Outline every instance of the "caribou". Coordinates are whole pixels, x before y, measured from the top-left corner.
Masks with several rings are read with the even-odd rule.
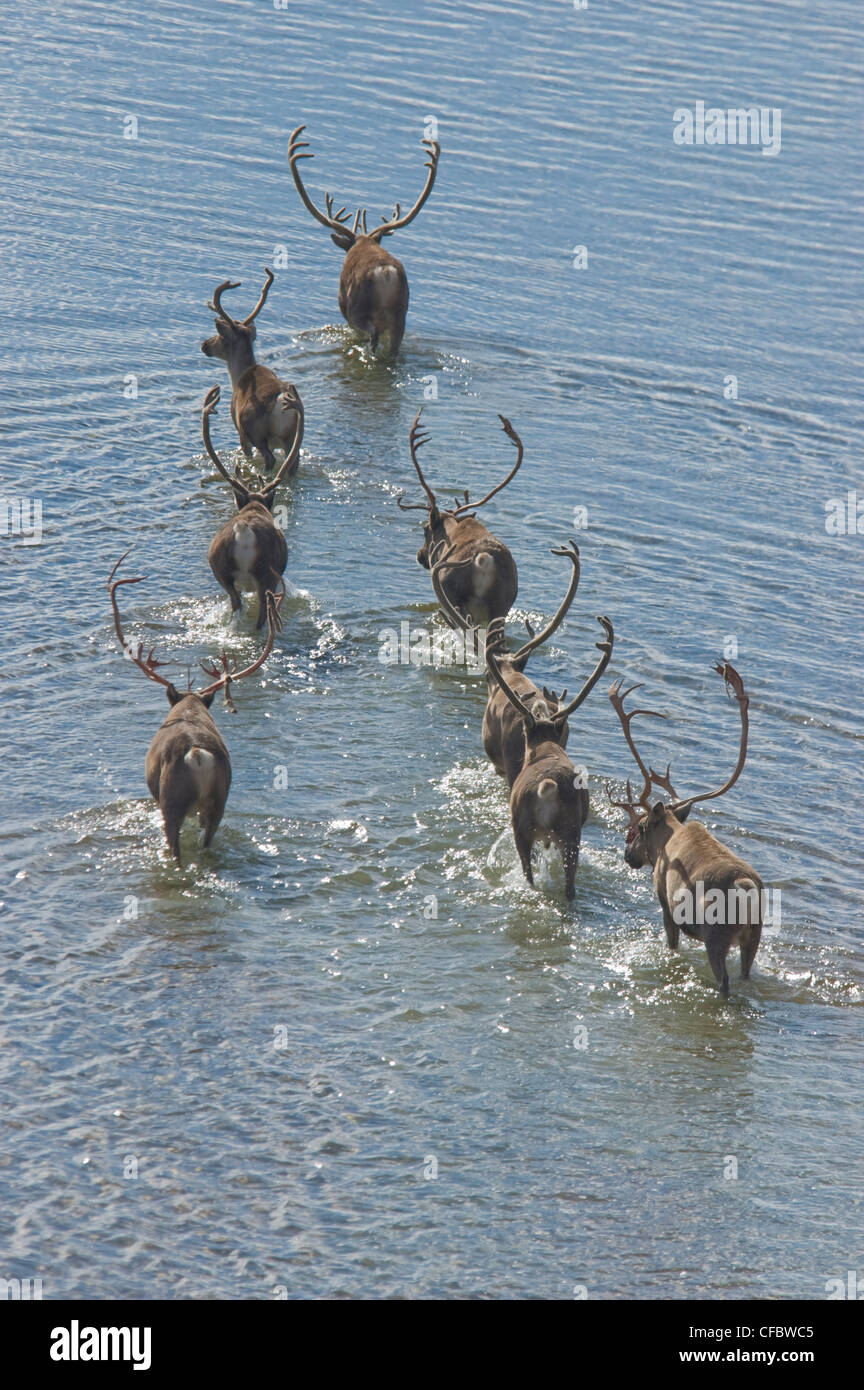
[[[650,864],[670,950],[678,947],[680,931],[705,944],[712,971],[724,997],[728,997],[730,987],[725,958],[736,943],[740,950],[741,979],[747,979],[761,939],[763,884],[757,873],[698,822],[685,824],[694,804],[724,795],[737,782],[746,760],[749,720],[749,700],[738,672],[727,662],[717,662],[713,669],[722,676],[727,693],[738,702],[741,726],[738,762],[730,777],[720,788],[679,800],[670,779],[671,764],[661,776],[646,764],[636,748],[629,725],[637,715],[665,717],[652,710],[635,709],[625,713],[624,701],[639,684],[622,691],[620,679],[610,688],[609,696],[643,780],[642,790],[634,801],[629,778],[625,801],[609,800],[629,815],[624,859],[635,870]],[[672,799],[649,804],[653,787],[658,787]]]
[[[604,672],[611,658],[614,641],[613,627],[608,617],[597,617],[606,636],[595,644],[602,655],[578,695],[567,704],[552,712],[546,704],[532,706],[516,692],[515,685],[494,653],[487,648],[486,659],[493,678],[522,721],[524,733],[524,757],[522,766],[511,787],[510,808],[514,840],[525,877],[533,887],[532,850],[536,842],[556,845],[561,854],[565,877],[565,893],[568,900],[574,897],[582,828],[588,815],[589,795],[584,780],[560,745],[560,731],[565,722],[586,699]]]
[[[402,511],[421,510],[427,514],[423,529],[424,539],[416,557],[419,564],[431,572],[433,556],[443,541],[448,551],[447,572],[441,585],[452,608],[468,615],[473,627],[487,626],[491,620],[507,615],[518,593],[517,569],[510,550],[476,518],[476,511],[509,484],[521,467],[524,446],[509,420],[499,414],[504,432],[517,448],[517,459],[507,477],[478,502],[470,503],[468,491],[464,491],[464,501],[451,509],[442,511],[422,472],[417,455],[420,448],[429,441],[430,435],[420,428],[421,407],[414,420],[409,439],[412,462],[428,501],[424,503],[405,503],[403,493],[395,500]]]
[[[560,697],[544,686],[541,691],[524,673],[528,658],[537,648],[546,643],[563,621],[574,599],[580,579],[579,548],[571,541],[567,546],[552,548],[551,554],[569,558],[573,567],[567,592],[551,622],[537,634],[526,620],[530,640],[512,654],[505,651],[503,618],[495,618],[485,634],[485,650],[493,650],[500,666],[506,673],[510,686],[530,709],[535,719],[549,718],[566,699],[566,690]],[[483,720],[482,739],[485,752],[499,775],[505,777],[510,788],[522,768],[525,754],[524,728],[522,719],[500,688],[487,664],[487,702]],[[452,551],[439,547],[435,552],[431,575],[434,590],[447,622],[467,634],[474,632],[465,616],[450,603],[442,584],[442,571],[446,570]],[[570,727],[565,720],[556,730],[559,746],[565,748]]]
[[[390,219],[383,217],[380,225],[368,232],[365,207],[358,209],[349,227],[350,215],[344,207],[333,213],[333,196],[325,194],[325,212],[315,205],[303,183],[297,166],[300,160],[313,158],[312,153],[301,153],[309,148],[309,142],[299,139],[307,127],[300,125],[291,134],[288,150],[288,160],[296,188],[306,208],[316,220],[330,230],[332,242],[346,253],[341,273],[338,298],[340,312],[351,327],[369,337],[373,354],[381,347],[383,356],[395,356],[403,339],[409,296],[407,276],[402,263],[380,245],[382,239],[405,227],[415,219],[428,198],[435,181],[441,147],[436,140],[423,139],[428,173],[425,187],[413,207],[404,215],[398,202]]]
[[[219,664],[201,662],[204,673],[216,679],[200,690],[179,692],[173,683],[158,673],[159,663],[152,650],[145,656],[143,642],[133,645],[124,638],[117,596],[119,586],[143,583],[143,577],[115,577],[128,552],[113,567],[107,585],[111,599],[115,632],[122,649],[147,678],[165,687],[171,710],[153,738],[146,755],[145,774],[148,789],[161,810],[167,847],[181,868],[180,831],[186,817],[197,812],[203,834],[202,847],[209,847],[222,818],[231,782],[230,756],[209,709],[217,692],[223,690],[228,710],[235,711],[230,695],[230,685],[250,676],[264,664],[272,649],[276,631],[281,627],[276,596],[270,591],[265,598],[269,635],[259,658],[238,672],[223,651]]]
[[[211,542],[208,553],[208,559],[212,572],[229,596],[232,614],[243,609],[239,590],[255,590],[259,599],[258,629],[263,628],[267,615],[266,593],[284,589],[283,575],[287,561],[287,545],[283,533],[276,525],[272,514],[276,492],[283,479],[294,471],[303,436],[304,414],[300,398],[294,393],[298,421],[293,442],[275,478],[267,483],[258,475],[254,490],[244,483],[236,466],[233,476],[226,470],[212,444],[210,434],[210,420],[220,399],[220,386],[214,385],[206,396],[202,412],[202,436],[206,452],[217,470],[231,487],[238,513],[220,529]]]
[[[240,287],[241,282],[223,281],[216,289],[208,306],[215,314],[216,334],[202,342],[201,350],[205,355],[226,361],[232,384],[231,416],[244,454],[250,462],[256,447],[263,458],[268,473],[276,466],[276,449],[288,455],[299,424],[299,397],[293,385],[282,380],[270,369],[256,362],[253,346],[257,332],[254,321],[265,303],[274,277],[272,271],[265,267],[266,280],[258,301],[251,313],[243,320],[232,319],[222,305],[221,298],[223,293]],[[293,454],[289,476],[295,472],[299,461],[299,450]]]

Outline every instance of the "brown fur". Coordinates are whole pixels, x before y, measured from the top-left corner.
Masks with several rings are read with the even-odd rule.
[[[274,523],[272,515],[264,504],[257,500],[249,502],[217,532],[210,544],[208,558],[212,572],[230,597],[232,613],[243,609],[238,587],[254,587],[260,606],[257,627],[262,628],[266,620],[265,594],[268,590],[278,592],[287,562],[287,545],[284,535]],[[240,567],[245,548],[239,538],[244,530],[251,534],[254,557],[248,569]]]
[[[652,865],[654,885],[662,910],[669,949],[677,949],[680,931],[705,943],[713,973],[724,996],[729,995],[729,980],[725,961],[730,949],[739,945],[742,979],[747,979],[761,939],[761,908],[762,880],[751,867],[720,842],[700,823],[682,824],[669,808],[658,802],[653,806],[625,851],[626,862],[633,868]],[[759,906],[753,911],[747,903],[747,921],[736,924],[675,922],[676,894],[686,889],[695,900],[696,886],[701,881],[706,897],[711,890],[720,890],[725,896],[735,887],[754,887],[759,895]]]
[[[149,791],[159,805],[162,814],[166,840],[173,856],[182,867],[179,833],[186,817],[197,812],[204,833],[203,846],[208,847],[222,818],[231,782],[231,765],[227,748],[208,710],[214,696],[203,699],[196,694],[181,695],[173,686],[167,689],[173,707],[151,742],[146,758],[145,773]],[[194,750],[203,750],[202,769],[196,773]]]
[[[359,238],[346,254],[341,273],[338,298],[340,312],[353,329],[369,335],[372,352],[377,352],[380,345],[388,357],[397,353],[404,335],[409,296],[407,275],[401,262],[370,236]]]
[[[554,844],[560,850],[565,874],[565,893],[568,900],[575,896],[575,876],[578,864],[582,827],[588,815],[589,797],[587,789],[576,786],[575,767],[558,743],[559,731],[554,724],[543,721],[524,733],[525,753],[523,766],[512,785],[510,801],[511,819],[515,843],[526,880],[533,885],[531,851],[535,843]],[[554,792],[548,796],[541,796],[541,788],[554,783]]]
[[[454,608],[467,615],[473,626],[486,626],[493,618],[507,616],[518,593],[518,575],[515,562],[509,548],[474,517],[457,517],[434,510],[424,528],[424,542],[417,554],[418,564],[430,570],[430,556],[443,541],[452,554],[448,562],[461,568],[449,568],[442,578],[443,591]]]

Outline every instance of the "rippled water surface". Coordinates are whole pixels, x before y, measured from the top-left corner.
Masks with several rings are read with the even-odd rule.
[[[848,0],[795,3],[456,3],[97,3],[74,1],[17,7],[3,18],[3,496],[42,499],[42,543],[2,545],[4,761],[0,1277],[42,1277],[45,1297],[534,1297],[824,1297],[826,1281],[862,1264],[861,535],[826,533],[826,503],[861,486],[860,6]],[[432,620],[429,578],[416,564],[417,516],[394,505],[412,481],[407,430],[425,396],[432,440],[423,457],[445,494],[489,487],[512,461],[495,412],[510,415],[526,442],[524,470],[487,510],[521,567],[511,633],[551,615],[565,587],[559,545],[584,507],[581,587],[568,620],[530,670],[545,682],[577,689],[593,661],[597,613],[609,613],[618,635],[610,674],[646,682],[646,702],[670,717],[644,728],[647,751],[690,791],[724,779],[738,742],[735,716],[709,666],[731,642],[752,697],[750,759],[733,793],[704,807],[705,822],[782,892],[782,922],[767,928],[751,981],[718,998],[702,947],[668,953],[649,877],[623,865],[621,823],[602,787],[631,769],[603,684],[571,723],[570,755],[588,768],[592,807],[572,906],[554,860],[525,885],[509,834],[506,796],[479,743],[485,683],[464,671],[381,664],[381,630]],[[259,356],[297,384],[308,410],[302,468],[282,497],[292,591],[272,660],[217,715],[235,764],[226,817],[208,852],[186,827],[184,870],[169,862],[142,771],[147,745],[168,706],[116,648],[104,581],[122,550],[148,582],[122,594],[129,632],[155,645],[176,675],[224,646],[242,662],[259,649],[249,615],[232,625],[205,554],[231,503],[201,457],[199,404],[224,367],[200,355],[213,287],[230,274],[250,301],[273,263],[278,275],[259,323]],[[421,135],[434,115],[443,149],[437,187],[415,224],[390,242],[411,277],[408,335],[394,365],[375,363],[342,324],[335,305],[340,255],[300,205],[284,157],[290,129],[305,120],[317,155],[308,182],[378,216],[421,187]],[[782,152],[674,144],[672,111],[697,103],[782,108]],[[213,432],[231,462],[240,456],[224,403]]]

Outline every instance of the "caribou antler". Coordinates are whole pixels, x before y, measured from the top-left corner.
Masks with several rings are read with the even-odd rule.
[[[266,279],[257,303],[251,313],[242,321],[244,325],[248,326],[252,323],[265,304],[269,291],[275,277],[273,273],[269,268],[265,266],[265,273]]]
[[[272,650],[276,632],[281,630],[282,624],[279,610],[285,590],[283,581],[283,592],[278,599],[272,591],[267,591],[266,598],[268,629],[268,637],[262,652],[255,661],[239,673],[232,665],[224,650],[218,660],[219,664],[201,661],[201,667],[205,674],[218,678],[209,686],[195,693],[202,698],[221,689],[224,690],[226,705],[230,712],[236,713],[230,694],[230,685],[251,675],[263,665]]]
[[[455,546],[446,547],[446,541],[440,541],[430,553],[430,574],[434,591],[447,621],[451,627],[456,627],[465,632],[473,631],[473,625],[467,620],[462,612],[456,609],[444,592],[441,576],[443,569],[450,571],[472,567],[474,563],[473,557],[456,562],[450,559],[456,548]]]
[[[350,248],[357,236],[357,229],[360,218],[360,209],[355,216],[353,229],[346,225],[348,217],[344,207],[334,214],[332,210],[333,198],[325,194],[326,213],[321,211],[312,200],[305,188],[297,167],[299,160],[314,158],[313,154],[299,152],[309,148],[309,142],[299,140],[299,136],[306,130],[305,124],[297,127],[291,134],[288,150],[288,159],[295,185],[306,208],[318,222],[330,229],[334,240],[344,249]]]
[[[229,323],[233,323],[234,321],[221,306],[221,296],[225,291],[235,289],[241,287],[241,282],[232,282],[228,278],[218,286],[214,292],[212,301],[208,301],[208,307],[218,317]]]
[[[569,541],[565,546],[553,548],[550,552],[554,555],[567,556],[571,561],[573,568],[567,593],[552,620],[539,634],[535,634],[530,625],[526,622],[530,640],[513,655],[514,664],[520,662],[524,663],[530,653],[546,642],[560,625],[569,610],[578,588],[580,577],[580,563],[578,547],[574,541]]]
[[[648,801],[651,791],[652,781],[655,779],[638,752],[630,730],[630,726],[633,718],[642,715],[653,717],[666,718],[666,715],[647,709],[636,709],[629,712],[624,711],[624,700],[635,690],[642,687],[638,682],[622,692],[623,677],[610,686],[609,698],[621,723],[627,744],[643,778],[643,789],[634,802],[630,779],[626,782],[627,794],[627,801],[617,801],[612,798],[608,782],[605,786],[611,805],[628,812],[631,832],[637,825],[649,808]]]
[[[468,491],[465,492],[466,502],[453,510],[452,515],[457,518],[464,512],[481,507],[505,487],[513,478],[521,465],[524,452],[522,442],[508,418],[499,414],[503,429],[516,446],[518,451],[517,461],[505,479],[495,487],[479,502],[468,502]]]
[[[382,218],[382,224],[373,230],[371,237],[380,242],[381,237],[392,235],[396,231],[408,225],[417,215],[428,198],[435,181],[440,153],[440,145],[436,140],[424,139],[422,143],[428,157],[424,165],[429,171],[424,189],[413,207],[404,215],[400,217],[401,207],[397,201],[391,219]],[[363,234],[366,235],[365,214],[364,209]]]
[[[529,708],[517,694],[504,677],[499,657],[490,651],[488,641],[485,654],[488,668],[491,672],[496,682],[510,703],[516,710],[525,725],[526,730],[532,730],[537,722]]]
[[[422,406],[418,411],[413,423],[409,437],[409,445],[412,461],[421,484],[429,500],[429,510],[436,508],[436,498],[434,493],[427,483],[421,469],[417,455],[419,449],[429,442],[430,436],[424,427],[419,426],[422,412]]]
[[[728,662],[717,662],[712,669],[723,677],[727,695],[738,700],[741,723],[741,731],[738,760],[732,773],[725,783],[717,790],[695,795],[680,801],[674,801],[669,807],[677,817],[682,812],[687,812],[697,802],[716,798],[724,794],[733,786],[738,779],[746,760],[749,723],[749,697],[744,688],[741,676]],[[654,781],[661,781],[654,774]]]
[[[576,697],[564,707],[557,710],[552,716],[552,723],[562,724],[586,699],[604,672],[610,661],[614,644],[614,633],[611,621],[605,616],[598,616],[597,620],[604,629],[605,639],[594,644],[602,654],[593,671]]]
[[[144,644],[139,641],[136,652],[126,640],[123,633],[116,595],[116,590],[121,586],[143,582],[144,577],[114,579],[117,571],[130,552],[128,549],[120,558],[111,571],[107,584],[112,604],[115,632],[123,651],[149,679],[170,689],[173,683],[156,674],[156,668],[165,664],[156,660],[154,654],[155,649],[151,649],[148,655],[144,657]]]
[[[208,308],[224,321],[231,324],[241,323],[245,326],[249,326],[254,320],[265,304],[269,291],[275,277],[273,273],[269,268],[265,267],[266,280],[256,305],[250,314],[244,320],[236,320],[225,311],[221,303],[221,297],[224,292],[236,289],[241,287],[242,282],[233,282],[226,280],[219,285],[214,292],[213,300],[208,302]]]
[[[253,491],[242,478],[238,463],[232,477],[225,468],[212,444],[210,433],[210,418],[217,413],[216,408],[220,400],[221,391],[219,385],[213,385],[206,395],[202,411],[202,437],[205,449],[212,463],[233,489],[238,490],[249,500],[253,497],[265,501],[276,491],[286,473],[290,472],[299,454],[304,432],[304,408],[294,387],[286,387],[284,394],[290,389],[292,393],[291,408],[297,412],[297,424],[291,448],[287,451],[282,465],[274,478],[269,483],[253,470],[257,489]]]
[[[231,476],[222,463],[212,444],[210,433],[210,418],[217,413],[216,408],[221,398],[221,387],[217,384],[209,389],[205,398],[202,410],[202,437],[205,449],[211,461],[218,471],[233,489],[240,489],[248,498],[249,490],[239,475],[238,466],[235,466],[235,477]]]

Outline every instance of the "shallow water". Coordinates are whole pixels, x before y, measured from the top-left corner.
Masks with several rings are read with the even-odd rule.
[[[859,200],[855,4],[683,4],[364,4],[110,6],[100,2],[30,7],[6,16],[3,249],[8,330],[2,341],[4,495],[43,500],[42,544],[2,546],[4,754],[0,1277],[42,1277],[45,1297],[522,1296],[815,1298],[862,1261],[860,740],[862,536],[826,534],[826,502],[857,486],[861,469]],[[751,981],[720,1001],[701,947],[668,953],[649,877],[623,865],[621,825],[602,788],[632,771],[603,683],[571,724],[570,755],[588,768],[592,805],[572,907],[565,904],[559,863],[540,865],[536,893],[523,882],[509,832],[506,797],[479,744],[484,682],[464,672],[381,664],[381,630],[432,620],[429,576],[413,562],[420,528],[393,500],[413,483],[406,438],[417,407],[431,394],[426,467],[445,493],[486,490],[513,461],[495,412],[509,415],[526,442],[524,470],[487,510],[521,567],[511,635],[555,611],[569,567],[550,555],[586,507],[580,590],[567,621],[530,673],[575,689],[593,664],[597,613],[610,614],[618,636],[609,675],[644,681],[646,702],[670,717],[644,730],[654,766],[669,760],[686,791],[724,779],[738,744],[735,717],[709,667],[731,640],[751,697],[751,752],[739,785],[703,818],[782,895],[782,922],[766,930]],[[198,411],[208,385],[223,382],[213,442],[235,461],[224,368],[200,355],[213,287],[230,273],[251,305],[280,245],[288,252],[259,323],[258,355],[296,383],[308,411],[302,468],[283,496],[292,593],[272,659],[217,715],[235,765],[226,817],[209,852],[186,827],[184,870],[170,864],[142,773],[147,744],[168,706],[116,649],[104,581],[123,550],[148,583],[122,592],[124,618],[178,673],[224,646],[240,662],[259,650],[251,613],[233,623],[205,560],[208,541],[231,507],[202,457]],[[390,243],[411,277],[408,335],[394,365],[374,363],[337,318],[338,252],[299,204],[285,161],[288,132],[304,119],[317,156],[307,179],[379,214],[421,187],[420,136],[433,114],[443,149],[437,186],[417,222]],[[782,107],[782,152],[674,145],[671,112],[697,102]]]

